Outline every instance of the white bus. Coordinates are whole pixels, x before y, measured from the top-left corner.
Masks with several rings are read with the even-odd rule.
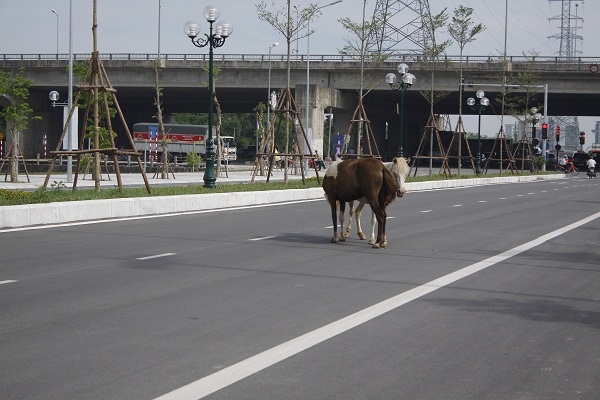
[[[208,125],[202,125],[170,124],[164,124],[168,147],[169,152],[183,156],[187,153],[196,153],[205,156],[206,150],[206,145],[205,141],[208,137]],[[135,123],[133,127],[132,135],[137,149],[155,154],[162,153],[161,139],[158,133],[158,123]],[[237,148],[234,136],[221,136],[222,160],[234,161],[237,160]],[[212,137],[216,136],[215,131]]]

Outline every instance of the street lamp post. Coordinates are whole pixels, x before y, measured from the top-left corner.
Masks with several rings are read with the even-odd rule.
[[[535,107],[531,107],[532,121],[532,142],[536,139],[537,139],[536,135],[536,131],[537,125],[540,120],[542,117],[541,113],[536,112],[539,110]]]
[[[476,169],[476,174],[481,174],[481,114],[486,108],[489,104],[489,99],[486,98],[483,90],[479,90],[476,92],[476,96],[479,100],[479,104],[476,104],[476,100],[471,97],[467,100],[467,104],[471,107],[471,109],[478,112],[478,127],[477,146]]]
[[[267,130],[269,129],[270,125],[270,110],[272,101],[271,100],[271,52],[273,48],[279,45],[279,43],[278,42],[274,42],[269,46],[268,65],[268,90],[267,113]],[[256,150],[258,153],[258,147],[259,143],[258,140],[258,136],[257,134]]]
[[[158,19],[157,40],[157,59],[160,60],[161,56],[161,8],[162,8],[161,4],[161,0],[159,0],[158,3]]]
[[[73,107],[73,51],[72,44],[73,40],[72,25],[72,0],[69,0],[69,47],[68,76],[68,99],[66,103],[56,103],[59,97],[58,92],[54,91],[50,92],[49,96],[53,107],[60,105],[67,108],[67,112],[63,111],[63,118],[66,123],[67,119],[67,115],[71,115],[67,129],[67,149],[70,153],[76,144],[77,143],[73,143],[74,136],[73,131],[73,125],[75,125],[75,129],[77,129],[78,121],[77,114],[78,110],[72,111]],[[67,181],[68,183],[72,182],[72,173],[73,167],[72,163],[73,159],[71,153],[67,157]],[[54,9],[50,10],[57,16],[57,53],[58,55],[58,25],[59,17],[56,11]]]
[[[204,37],[198,37],[200,30],[200,26],[197,22],[191,21],[186,22],[184,26],[184,32],[191,40],[194,45],[200,48],[209,46],[209,85],[208,138],[206,141],[206,164],[204,178],[204,187],[211,188],[216,188],[216,176],[214,163],[215,159],[215,155],[213,133],[213,110],[214,106],[213,97],[214,93],[213,70],[213,49],[223,46],[227,38],[231,35],[233,28],[231,24],[225,21],[218,22],[216,30],[213,34],[213,23],[218,19],[220,14],[218,9],[213,6],[206,6],[203,12],[204,17],[209,23],[209,34],[205,34]]]
[[[59,48],[59,15],[56,10],[52,9],[50,11],[56,15],[56,53],[58,56]]]
[[[404,157],[403,146],[403,127],[404,123],[403,119],[404,107],[404,97],[405,91],[413,85],[416,79],[414,75],[408,72],[409,68],[406,63],[399,64],[397,69],[400,75],[400,82],[397,81],[397,76],[393,73],[386,74],[386,81],[390,86],[392,90],[401,90],[400,115],[400,127],[399,146],[397,155],[400,157]]]
[[[539,110],[535,107],[531,107],[532,121],[532,143],[534,147],[534,148],[539,145],[539,139],[537,139],[536,131],[537,125],[541,118],[541,113],[536,112]],[[530,172],[533,172],[534,168],[534,166],[532,162],[530,162]],[[539,149],[543,151],[542,152],[541,154],[534,154],[537,155],[545,154],[545,142],[543,145],[544,149]]]
[[[307,40],[307,58],[306,81],[306,125],[307,133],[308,135],[309,123],[309,119],[310,91],[310,21],[314,15],[316,11],[342,2],[344,0],[337,0],[328,4],[315,8],[312,13],[308,16],[307,21],[307,33],[308,31]],[[312,141],[312,129],[308,139]]]

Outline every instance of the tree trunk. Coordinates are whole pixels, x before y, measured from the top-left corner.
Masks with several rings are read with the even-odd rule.
[[[160,67],[157,60],[157,64],[155,66],[155,103],[157,107],[157,112],[156,117],[159,125],[158,130],[159,130],[158,134],[161,139],[162,156],[161,159],[161,179],[168,179],[168,151],[167,134],[165,131],[163,120],[162,106],[160,84]]]
[[[16,127],[11,127],[9,131],[10,133],[11,142],[9,167],[11,182],[16,183],[18,182],[18,147],[19,149],[18,142],[18,132]]]

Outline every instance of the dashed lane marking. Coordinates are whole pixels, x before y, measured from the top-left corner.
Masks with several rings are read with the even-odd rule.
[[[177,254],[175,253],[162,253],[164,254],[160,254],[143,257],[135,258],[138,260],[145,260],[157,258],[165,257]]]

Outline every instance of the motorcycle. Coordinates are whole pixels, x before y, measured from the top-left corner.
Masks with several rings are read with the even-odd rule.
[[[588,168],[588,170],[587,174],[590,179],[595,178],[596,178],[596,173],[595,168]]]

